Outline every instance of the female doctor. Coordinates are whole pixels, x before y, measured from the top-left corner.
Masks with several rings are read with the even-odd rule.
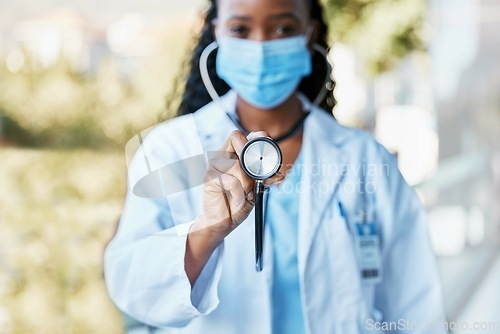
[[[129,187],[118,231],[105,251],[105,279],[110,296],[120,310],[141,322],[158,329],[158,333],[354,333],[399,332],[443,333],[443,313],[437,271],[426,228],[424,212],[414,192],[400,175],[394,158],[368,134],[339,125],[325,109],[333,98],[324,94],[324,86],[332,87],[325,55],[327,33],[319,0],[211,0],[198,44],[195,48],[178,118],[152,129],[129,165]],[[263,270],[255,271],[254,227],[255,183],[242,169],[238,160],[246,141],[262,136],[274,138],[282,151],[283,162],[280,171],[265,182],[266,193]],[[160,171],[177,163],[183,165],[161,181],[162,195],[146,194],[138,185],[153,171]],[[197,183],[196,158],[215,151],[220,152],[209,159],[201,181]]]

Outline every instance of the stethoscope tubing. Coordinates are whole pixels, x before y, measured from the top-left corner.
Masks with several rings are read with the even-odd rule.
[[[263,201],[264,195],[264,185],[262,180],[257,180],[255,186],[256,201],[255,204],[255,253],[256,271],[260,272],[263,268],[263,249],[264,227],[264,205]]]

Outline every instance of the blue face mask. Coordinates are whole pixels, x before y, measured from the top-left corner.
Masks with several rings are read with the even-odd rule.
[[[300,36],[261,42],[225,36],[217,37],[219,48],[216,61],[216,71],[219,77],[226,81],[229,86],[237,92],[240,97],[250,104],[262,109],[271,109],[281,104],[291,96],[298,86],[302,78],[309,75],[312,70],[312,62],[310,53],[307,46],[308,38],[306,34]]]

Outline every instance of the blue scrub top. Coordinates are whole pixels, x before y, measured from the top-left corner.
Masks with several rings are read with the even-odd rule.
[[[272,238],[273,256],[273,278],[272,295],[273,315],[272,319],[273,333],[277,334],[282,333],[292,334],[305,333],[305,328],[302,310],[297,256],[298,234],[298,216],[301,167],[300,152],[294,164],[288,172],[284,181],[279,186],[271,186],[269,190],[266,209],[266,223],[270,228]]]

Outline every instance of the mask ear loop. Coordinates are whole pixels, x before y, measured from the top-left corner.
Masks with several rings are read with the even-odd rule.
[[[312,34],[313,30],[312,25],[308,25],[306,32],[304,36],[304,40],[306,45],[308,44]]]
[[[327,87],[330,80],[330,76],[332,72],[332,67],[329,61],[328,60],[328,53],[326,49],[317,43],[313,43],[312,45],[313,49],[323,55],[325,62],[327,66],[327,73],[325,77],[324,83],[322,86],[322,88],[318,94],[313,102],[314,106],[318,107],[321,102],[326,96],[328,92],[328,87]]]
[[[328,92],[327,86],[330,80],[330,76],[332,72],[332,67],[328,59],[328,51],[323,47],[317,43],[312,43],[313,50],[320,53],[324,57],[327,68],[327,72],[322,88],[318,93],[318,94],[312,103],[312,105],[318,107],[321,102],[325,97]],[[311,25],[308,26],[305,36],[305,43],[308,43],[312,35],[313,30]]]

